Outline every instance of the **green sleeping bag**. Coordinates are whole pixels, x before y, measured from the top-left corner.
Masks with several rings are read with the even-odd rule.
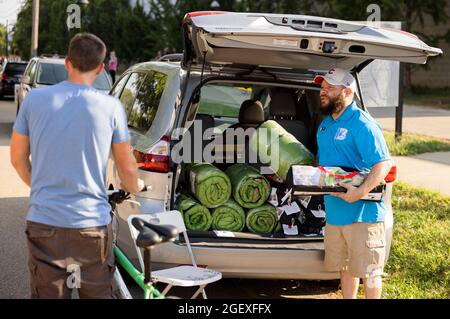
[[[270,185],[266,178],[261,175],[256,169],[245,164],[235,164],[227,169],[225,172],[230,179],[232,187],[232,193],[233,197],[238,204],[245,208],[253,208],[261,206],[267,199],[270,193]]]
[[[267,163],[276,174],[276,175],[286,181],[286,176],[291,165],[297,164],[304,165],[315,165],[316,161],[314,155],[301,143],[291,134],[276,122],[272,120],[268,120],[261,124],[253,135],[250,141],[250,150],[255,153],[257,153],[262,163]]]
[[[177,208],[183,215],[184,222],[187,230],[198,231],[206,231],[210,229],[212,221],[211,215],[208,209],[189,196],[184,195],[180,195],[177,201]]]
[[[242,231],[245,225],[245,213],[243,209],[233,200],[229,199],[226,203],[212,210],[212,230],[220,230],[238,232]]]
[[[277,219],[276,208],[270,204],[266,203],[259,207],[250,209],[247,212],[246,219],[246,223],[247,227],[251,232],[259,234],[271,233],[275,227],[277,223]]]
[[[195,196],[200,203],[208,208],[214,208],[219,206],[226,202],[231,197],[231,183],[227,175],[213,165],[208,163],[198,163],[188,166],[188,172],[189,188],[191,193]]]

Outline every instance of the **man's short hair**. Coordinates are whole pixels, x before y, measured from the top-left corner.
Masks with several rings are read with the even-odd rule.
[[[92,70],[99,66],[104,61],[106,53],[106,47],[103,41],[98,37],[93,34],[89,33],[77,33],[71,40],[69,46],[68,54],[68,58],[71,62],[73,66],[77,69],[82,72],[87,72]]]

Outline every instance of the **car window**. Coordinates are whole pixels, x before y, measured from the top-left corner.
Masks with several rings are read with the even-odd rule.
[[[135,101],[138,89],[143,82],[146,76],[146,73],[132,73],[128,79],[128,80],[119,98],[123,105],[125,109],[126,114],[129,115]]]
[[[32,68],[35,64],[35,61],[33,60],[31,60],[27,66],[24,72],[24,76],[25,75],[29,76]]]
[[[68,74],[64,64],[48,63],[40,63],[37,73],[37,79],[36,81],[38,84],[53,85],[66,80],[68,76]],[[98,75],[94,83],[93,82],[93,87],[99,90],[110,90],[110,84],[107,73],[104,71]]]
[[[119,97],[120,93],[121,94],[123,87],[124,89],[125,84],[127,81],[129,77],[129,74],[119,80],[113,88],[111,92],[111,95],[115,97]]]
[[[92,86],[96,89],[98,90],[109,91],[111,88],[107,73],[104,71],[103,70],[97,77],[95,81]]]
[[[4,71],[8,76],[21,75],[23,74],[25,70],[27,65],[24,63],[7,63]]]
[[[30,68],[29,74],[28,74],[30,78],[30,83],[33,83],[35,79],[36,71],[36,69],[37,63],[35,62],[34,61]]]
[[[36,82],[39,84],[52,85],[63,81],[67,79],[67,72],[63,64],[45,63],[40,63],[37,69]]]
[[[163,73],[154,71],[148,72],[144,82],[140,86],[136,92],[136,97],[130,113],[128,113],[128,121],[129,125],[142,131],[147,131],[151,126],[156,114],[167,80],[167,75]]]
[[[251,99],[252,93],[252,88],[248,88],[239,86],[233,86],[218,84],[208,84],[201,88],[201,98],[198,113],[207,114],[217,117],[232,117],[236,118],[239,116],[239,112],[242,102],[248,99]]]

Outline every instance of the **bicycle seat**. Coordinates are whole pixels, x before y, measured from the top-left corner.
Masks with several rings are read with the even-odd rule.
[[[139,231],[139,233],[136,239],[136,244],[138,247],[145,248],[153,246],[157,244],[169,241],[174,240],[178,234],[178,231],[176,227],[172,225],[156,225],[145,221],[137,217],[132,219],[132,223],[135,228]]]

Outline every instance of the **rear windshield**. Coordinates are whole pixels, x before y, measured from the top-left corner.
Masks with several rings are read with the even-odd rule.
[[[64,65],[62,64],[45,63],[41,63],[38,71],[37,78],[37,83],[42,84],[48,85],[52,85],[63,81],[67,79],[67,71]],[[96,89],[101,90],[110,90],[111,87],[109,81],[108,81],[106,72],[102,72],[99,76],[97,76],[96,80],[93,85]]]
[[[22,63],[7,63],[6,67],[5,68],[5,73],[8,75],[22,75],[24,72],[27,65],[28,64]]]
[[[209,84],[201,88],[201,99],[199,106],[198,113],[208,114],[214,117],[227,117],[238,118],[241,105],[246,99],[251,99],[252,91],[251,87],[234,86],[221,84]]]

